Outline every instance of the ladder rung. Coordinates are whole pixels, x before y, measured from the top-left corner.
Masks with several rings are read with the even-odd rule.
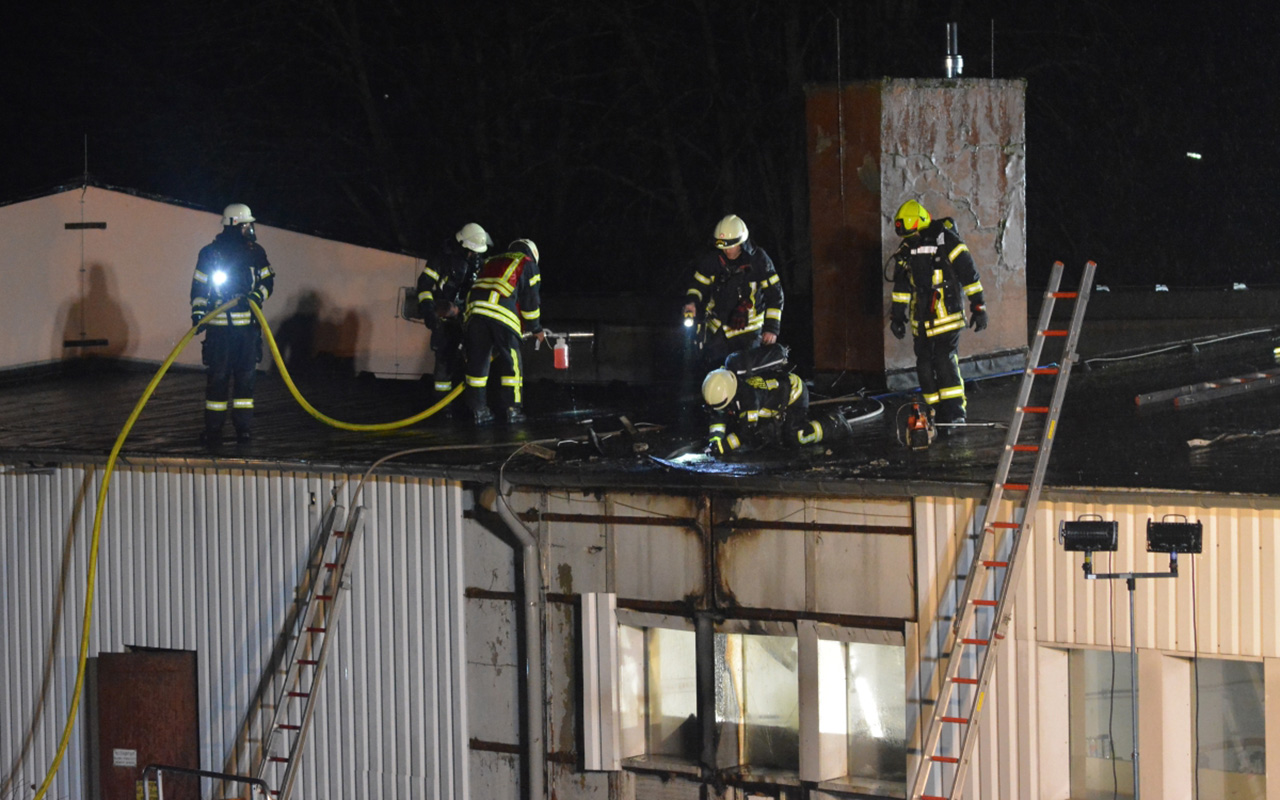
[[[1041,449],[1039,445],[1029,444],[1018,444],[1012,446],[1011,450],[1019,452],[1037,452]]]
[[[336,530],[331,533],[335,537],[340,537],[338,538],[344,537],[347,535],[346,531],[338,531]]]
[[[323,633],[327,631],[327,628],[323,627],[308,626],[304,630],[309,633]]]
[[[1016,529],[1021,527],[1021,524],[1016,522],[993,522],[990,527],[1005,529]]]
[[[1048,296],[1058,299],[1074,299],[1079,297],[1079,292],[1063,291],[1061,292],[1050,292]]]
[[[974,600],[971,602],[975,605],[987,607],[995,607],[998,605],[998,601],[992,600],[987,600],[984,599],[980,600]]]
[[[1050,409],[1046,406],[1025,406],[1020,409],[1025,413],[1043,413],[1047,414]]]
[[[332,570],[337,569],[339,565],[335,562],[331,563],[325,563],[324,566],[327,569]]]
[[[940,720],[945,723],[964,724],[970,724],[970,720],[968,718],[956,717],[941,717]]]
[[[983,566],[990,568],[1008,568],[1008,561],[982,561]]]
[[[284,730],[300,730],[302,726],[291,724],[287,724],[281,723],[277,727]]]
[[[986,639],[966,638],[962,638],[961,641],[963,644],[987,646],[991,643]]]
[[[286,694],[291,697],[301,697],[303,698],[311,696],[309,692],[303,692],[291,691]]]
[[[951,679],[953,682],[968,685],[978,685],[978,680],[974,678],[967,678],[955,677]]]
[[[1029,489],[1029,484],[1021,483],[1004,483],[1002,488],[1012,491],[1025,491]]]
[[[921,795],[921,800],[952,800],[949,798],[944,796],[926,795]]]
[[[944,756],[939,756],[935,755],[929,757],[930,760],[943,763],[957,764],[959,761],[958,757]]]
[[[290,758],[284,757],[271,756],[268,760],[272,762],[279,763],[288,763],[289,759]]]
[[[329,601],[334,599],[334,595],[316,595],[316,599],[325,601]]]
[[[1030,370],[1032,374],[1041,375],[1055,375],[1059,373],[1059,368],[1055,367],[1035,367]]]
[[[1051,337],[1064,337],[1068,335],[1068,331],[1064,330],[1044,330],[1040,332],[1042,336]]]
[[[313,666],[318,665],[318,660],[314,659],[298,659],[296,663],[300,664],[298,665]]]

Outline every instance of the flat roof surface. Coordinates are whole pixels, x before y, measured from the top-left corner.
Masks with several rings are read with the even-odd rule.
[[[177,460],[228,467],[274,465],[280,468],[358,471],[391,454],[401,453],[382,470],[489,481],[501,470],[508,480],[551,486],[766,490],[823,494],[925,494],[947,484],[968,495],[993,479],[1022,381],[1020,373],[968,382],[969,422],[984,423],[939,438],[925,450],[904,447],[896,430],[911,395],[884,395],[855,402],[858,408],[884,410],[855,424],[853,440],[795,451],[765,451],[723,462],[673,465],[662,461],[683,446],[705,442],[705,425],[695,404],[676,402],[677,386],[576,385],[542,380],[526,387],[528,423],[477,430],[441,417],[389,432],[350,432],[325,426],[297,404],[278,372],[259,376],[254,442],[243,447],[228,443],[214,453],[199,444],[204,374],[172,370],[158,385],[121,450],[124,463]],[[1086,325],[1053,443],[1044,487],[1280,495],[1280,386],[1264,380],[1232,396],[1193,395],[1197,401],[1134,403],[1137,395],[1244,376],[1280,374],[1275,354],[1280,328],[1234,327],[1194,335],[1190,325]],[[155,367],[85,359],[52,371],[0,374],[0,460],[16,466],[104,460],[154,374]],[[425,382],[353,377],[344,365],[319,363],[293,376],[301,393],[320,412],[350,423],[388,422],[412,416],[426,407]],[[1048,402],[1053,378],[1039,376],[1029,405]],[[1033,458],[1017,457],[1010,479],[1029,480]],[[1023,427],[1023,442],[1038,441],[1043,423],[1031,417]]]

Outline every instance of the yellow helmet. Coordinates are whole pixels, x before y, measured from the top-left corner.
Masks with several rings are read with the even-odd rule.
[[[711,371],[705,378],[702,387],[702,395],[707,405],[716,410],[723,409],[732,401],[736,393],[737,385],[736,375],[728,369],[721,368]]]
[[[932,221],[930,213],[916,199],[911,199],[902,204],[895,216],[894,224],[896,233],[901,237],[911,236],[928,227]]]

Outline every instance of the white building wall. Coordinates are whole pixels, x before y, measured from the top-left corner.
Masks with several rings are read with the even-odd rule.
[[[235,744],[290,605],[323,512],[333,496],[348,510],[354,501],[367,510],[348,572],[352,589],[337,629],[295,795],[310,798],[450,798],[467,796],[469,777],[463,605],[463,514],[467,497],[457,483],[374,476],[355,497],[358,476],[155,467],[118,469],[113,476],[102,523],[89,653],[121,652],[128,644],[197,652],[202,769],[248,773],[250,766]],[[40,784],[54,758],[75,682],[93,519],[102,468],[68,465],[31,470],[10,466],[0,471],[0,708],[0,781],[13,776],[4,796],[26,796],[26,787]],[[88,797],[86,704],[82,701],[70,745],[49,797]]]
[[[84,353],[162,362],[190,327],[189,290],[197,253],[221,231],[221,216],[107,189],[80,188],[0,207],[0,239],[6,243],[0,261],[5,290],[0,293],[0,310],[9,331],[23,334],[0,337],[0,369],[47,363]],[[432,362],[424,326],[398,317],[400,287],[413,287],[423,262],[415,258],[272,228],[259,222],[256,233],[276,272],[275,292],[263,307],[273,331],[305,305],[317,314],[316,343],[328,353],[353,360],[355,370],[386,376],[417,377],[430,369]],[[107,339],[105,347],[65,348],[64,340]],[[200,365],[198,342],[178,357],[179,364]],[[106,228],[66,229],[67,223],[104,223]]]

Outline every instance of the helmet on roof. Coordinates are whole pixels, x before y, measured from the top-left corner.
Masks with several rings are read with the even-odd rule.
[[[735,374],[728,369],[720,368],[710,372],[704,380],[702,387],[702,394],[705,403],[713,409],[720,410],[727,406],[735,396],[738,382]]]
[[[726,249],[744,243],[749,235],[748,229],[742,219],[736,215],[731,214],[726,216],[716,225],[714,235],[715,246],[720,249]]]
[[[456,240],[465,248],[477,253],[485,253],[493,244],[492,239],[482,226],[476,223],[467,223],[456,233]]]
[[[906,237],[914,235],[929,226],[933,222],[930,214],[916,199],[911,199],[902,204],[896,213],[894,221],[895,231],[900,237]]]
[[[535,262],[539,260],[539,252],[535,243],[529,239],[518,239],[511,242],[509,249],[514,252],[521,252],[532,257]]]
[[[230,226],[254,222],[255,220],[250,209],[247,205],[239,203],[234,203],[229,205],[224,209],[222,223],[225,226]]]

